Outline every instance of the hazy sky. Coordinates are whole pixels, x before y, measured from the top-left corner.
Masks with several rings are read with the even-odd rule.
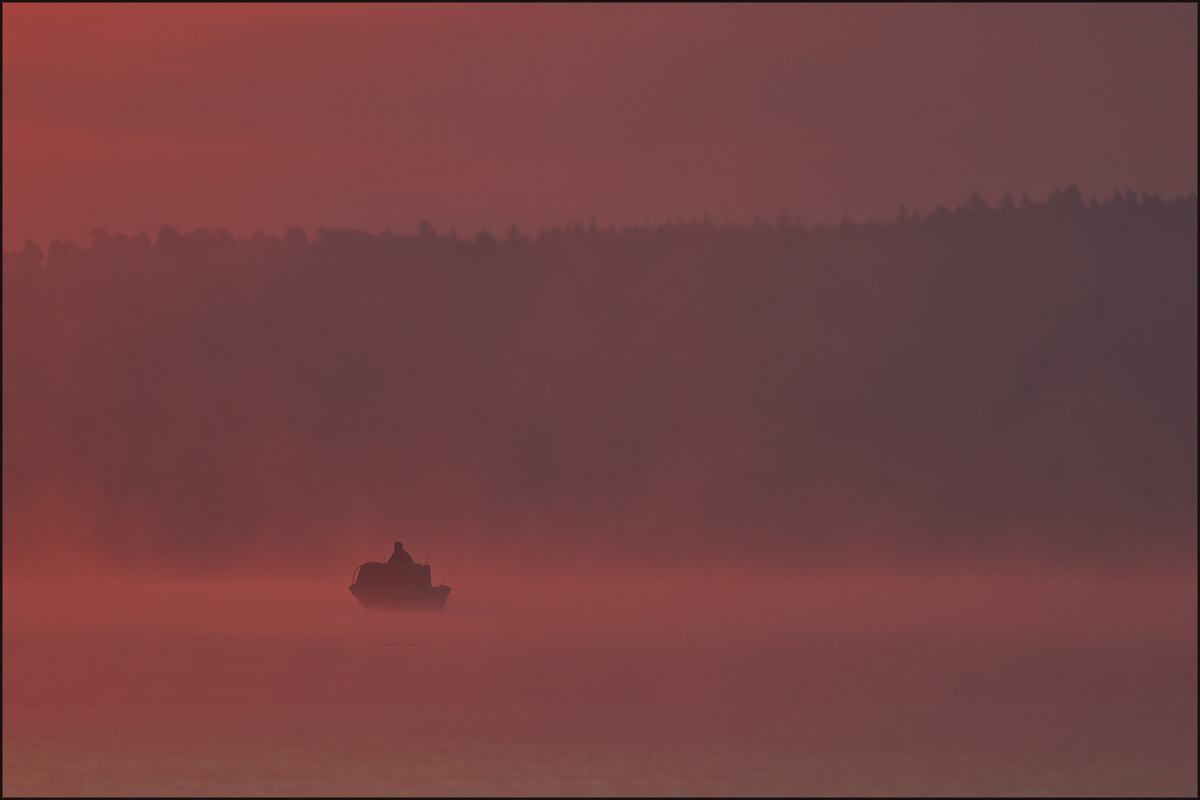
[[[108,796],[333,794],[1074,795],[1196,795],[1197,293],[1197,4],[1193,4],[794,5],[3,4],[3,38],[3,726],[4,794]],[[368,614],[346,589],[357,564],[387,557],[397,539],[453,589],[444,615]],[[674,218],[745,222],[786,211],[807,225],[662,225]]]
[[[123,232],[222,225],[237,235],[323,225],[408,232],[422,219],[466,233],[517,223],[527,230],[596,215],[602,224],[661,222],[707,212],[719,221],[788,210],[807,221],[892,216],[901,202],[923,212],[940,203],[954,205],[975,189],[993,201],[1006,191],[1042,199],[1051,188],[1077,184],[1085,196],[1127,188],[1174,197],[1196,190],[1197,16],[1196,5],[937,6],[302,6],[8,5],[3,6],[4,250],[65,236],[83,242],[94,227]]]

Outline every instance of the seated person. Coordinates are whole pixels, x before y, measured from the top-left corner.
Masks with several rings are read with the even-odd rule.
[[[415,563],[412,557],[404,550],[401,542],[397,541],[394,546],[394,552],[387,563],[391,566],[396,567],[405,567]]]
[[[391,576],[391,580],[417,588],[429,589],[431,585],[431,575],[429,566],[416,563],[411,556],[404,550],[401,542],[395,542],[394,552],[387,563]]]

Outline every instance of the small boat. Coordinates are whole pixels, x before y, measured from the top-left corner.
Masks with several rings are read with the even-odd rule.
[[[430,566],[415,563],[391,564],[372,561],[361,565],[355,570],[349,590],[363,606],[389,608],[439,610],[444,608],[451,589],[444,585],[431,587]]]

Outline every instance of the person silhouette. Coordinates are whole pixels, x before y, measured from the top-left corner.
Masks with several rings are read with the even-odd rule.
[[[396,541],[394,547],[394,552],[387,563],[391,566],[398,567],[405,567],[415,563],[411,555],[406,552],[403,547],[402,542]]]

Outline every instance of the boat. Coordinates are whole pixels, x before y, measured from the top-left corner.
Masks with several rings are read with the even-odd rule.
[[[350,592],[363,606],[381,608],[439,610],[444,608],[451,588],[443,584],[436,587],[431,585],[430,566],[411,562],[398,564],[370,561],[359,566],[354,572]]]

